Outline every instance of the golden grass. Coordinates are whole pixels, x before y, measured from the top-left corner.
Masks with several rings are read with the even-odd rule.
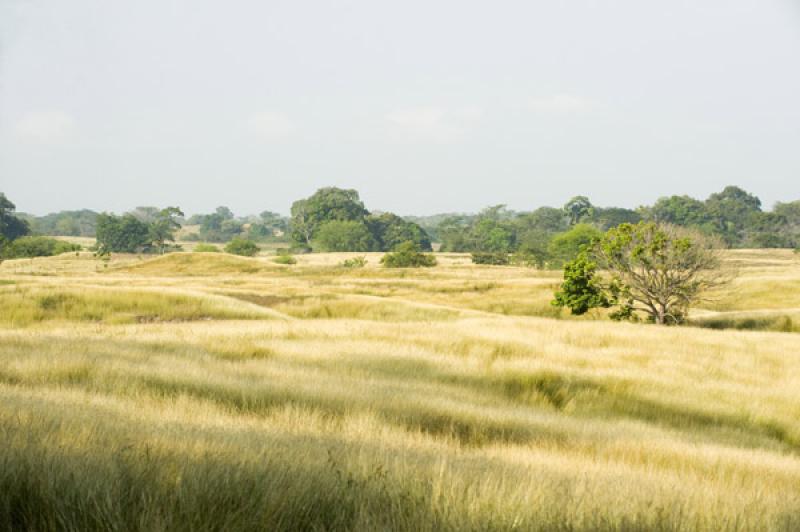
[[[518,268],[472,266],[467,256],[451,255],[427,271],[384,270],[372,263],[362,270],[339,269],[344,254],[302,256],[292,269],[271,265],[268,261],[211,254],[178,254],[152,260],[116,256],[107,269],[88,256],[0,265],[0,529],[161,530],[797,530],[800,523],[800,335],[788,333],[654,327],[554,315],[547,303],[558,274]],[[768,317],[789,307],[775,305],[776,289],[792,302],[800,275],[797,260],[780,251],[730,253],[741,274],[733,290],[695,312],[696,320],[734,320],[744,305],[747,312]],[[23,329],[6,316],[34,311],[46,313]]]

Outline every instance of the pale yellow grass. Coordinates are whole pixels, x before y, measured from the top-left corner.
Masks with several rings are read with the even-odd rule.
[[[796,530],[800,522],[800,334],[620,324],[597,319],[551,319],[548,302],[559,275],[520,268],[476,267],[463,254],[440,258],[437,268],[415,271],[377,269],[373,255],[367,269],[338,269],[347,254],[301,256],[297,266],[281,267],[264,260],[184,254],[149,261],[116,256],[107,269],[88,256],[0,264],[0,299],[5,305],[21,297],[78,293],[104,302],[108,292],[149,301],[148,311],[166,313],[162,298],[178,297],[191,310],[200,300],[209,319],[114,324],[115,306],[91,323],[57,310],[25,329],[0,325],[0,430],[6,442],[0,458],[0,525],[24,522],[32,528],[210,529],[600,530]],[[769,251],[731,253],[741,275],[733,289],[708,307],[706,316],[747,311],[775,312],[775,289],[789,300],[797,296],[798,262],[788,253]],[[2,514],[15,509],[17,522]]]

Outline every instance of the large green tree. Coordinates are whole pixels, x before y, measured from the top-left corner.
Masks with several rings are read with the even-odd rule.
[[[329,252],[345,252],[352,251],[363,252],[376,250],[378,246],[364,221],[348,220],[332,220],[322,224],[317,231],[313,246],[318,249]]]
[[[611,317],[637,319],[641,314],[656,324],[675,324],[684,321],[691,305],[697,301],[704,292],[723,283],[726,278],[720,271],[720,258],[715,243],[697,232],[652,222],[641,222],[637,224],[623,224],[608,231],[566,266],[564,282],[555,297],[553,305],[569,307],[574,314],[581,314],[593,307],[617,306]],[[605,271],[605,275],[596,274],[597,269]]]
[[[418,250],[431,252],[432,248],[429,236],[423,228],[414,222],[410,222],[392,213],[381,213],[379,214],[372,214],[366,217],[366,222],[372,235],[381,251],[390,251],[394,249],[400,244],[410,241],[414,243]]]
[[[746,229],[754,222],[761,210],[761,203],[760,199],[736,186],[727,186],[721,192],[710,195],[706,201],[705,206],[715,233],[719,235],[729,246],[737,246],[742,243]]]
[[[106,213],[102,213],[97,216],[96,231],[97,249],[102,254],[114,252],[130,253],[145,252],[150,250],[152,246],[152,240],[149,225],[141,221],[131,214],[120,216]]]
[[[29,234],[30,230],[28,223],[14,215],[14,211],[16,210],[16,206],[6,197],[4,193],[0,193],[0,238],[10,241],[25,235]]]
[[[317,190],[311,197],[294,202],[291,209],[291,237],[296,244],[310,246],[322,224],[332,221],[362,221],[368,213],[356,190],[328,187]]]

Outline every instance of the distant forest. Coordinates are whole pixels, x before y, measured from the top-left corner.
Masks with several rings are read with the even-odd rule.
[[[13,203],[0,192],[3,203],[0,229],[8,233],[1,236],[7,243],[23,235],[88,237],[107,240],[108,251],[164,251],[178,248],[165,245],[175,240],[206,242],[227,242],[233,239],[284,243],[295,252],[324,251],[388,251],[405,242],[412,242],[421,252],[437,248],[441,251],[483,253],[516,253],[538,258],[537,262],[558,259],[561,247],[566,255],[574,246],[622,223],[653,221],[692,228],[717,239],[730,248],[800,248],[800,200],[777,203],[771,211],[764,210],[758,197],[736,186],[729,186],[703,200],[685,196],[663,197],[653,204],[635,209],[596,206],[585,196],[573,197],[561,207],[543,207],[530,211],[515,212],[502,205],[490,206],[478,213],[423,216],[403,216],[366,209],[357,191],[330,187],[321,189],[311,196],[294,202],[289,217],[268,211],[255,215],[237,216],[228,207],[218,207],[214,212],[187,217],[177,208],[139,207],[122,215],[94,212],[90,210],[65,211],[39,216],[15,212]]]

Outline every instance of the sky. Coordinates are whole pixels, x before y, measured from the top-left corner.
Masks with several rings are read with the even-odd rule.
[[[407,214],[474,211],[501,202],[518,211],[561,204],[574,195],[588,195],[595,205],[635,207],[675,193],[702,198],[732,183],[759,195],[765,206],[800,198],[800,0],[478,0],[256,0],[0,0],[0,188],[22,211],[39,214],[78,207],[120,212],[142,205],[179,205],[186,213],[207,212],[222,204],[241,214],[270,210],[288,214],[291,203],[326,185],[357,189],[368,208]]]

